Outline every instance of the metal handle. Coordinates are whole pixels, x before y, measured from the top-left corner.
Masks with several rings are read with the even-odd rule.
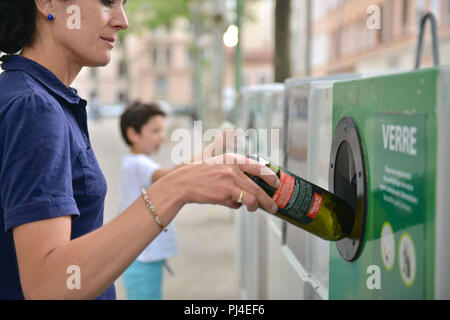
[[[416,70],[420,68],[421,61],[422,57],[423,46],[425,27],[427,20],[430,20],[431,26],[432,37],[433,53],[434,65],[439,67],[440,63],[439,48],[439,43],[437,27],[437,21],[435,17],[432,13],[427,13],[422,17],[420,25],[420,29],[419,38],[416,56],[416,61],[415,68]]]

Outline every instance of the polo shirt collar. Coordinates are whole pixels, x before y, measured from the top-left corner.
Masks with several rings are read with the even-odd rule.
[[[3,56],[0,60],[3,61],[2,69],[6,71],[17,70],[22,71],[27,73],[44,85],[47,88],[58,96],[67,101],[68,103],[78,105],[82,99],[78,96],[76,89],[68,87],[63,83],[49,70],[43,66],[32,60],[18,55],[12,55],[8,56]]]

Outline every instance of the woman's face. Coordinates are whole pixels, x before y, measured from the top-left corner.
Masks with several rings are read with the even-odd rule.
[[[104,66],[110,62],[111,58],[111,52],[116,43],[117,37],[117,33],[128,28],[128,22],[123,7],[126,0],[83,0],[59,1],[53,1],[55,13],[52,13],[56,19],[49,22],[54,24],[51,28],[56,45],[62,45],[67,51],[73,60],[83,66],[93,67]]]

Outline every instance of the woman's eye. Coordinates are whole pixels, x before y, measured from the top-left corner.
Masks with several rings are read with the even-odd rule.
[[[109,7],[110,6],[113,4],[114,4],[114,0],[102,0],[102,2],[104,5]]]
[[[112,6],[116,1],[114,0],[101,0],[104,5],[108,7]],[[128,0],[124,0],[122,4],[123,5],[125,5],[127,1]]]

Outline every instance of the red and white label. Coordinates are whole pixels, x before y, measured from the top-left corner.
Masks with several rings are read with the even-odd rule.
[[[314,199],[310,209],[307,215],[310,218],[314,220],[317,216],[320,210],[322,203],[322,196],[316,193],[314,195]]]
[[[295,186],[295,178],[283,172],[280,172],[280,186],[272,198],[277,204],[279,208],[284,209],[288,205],[290,200],[291,200],[294,190]]]

